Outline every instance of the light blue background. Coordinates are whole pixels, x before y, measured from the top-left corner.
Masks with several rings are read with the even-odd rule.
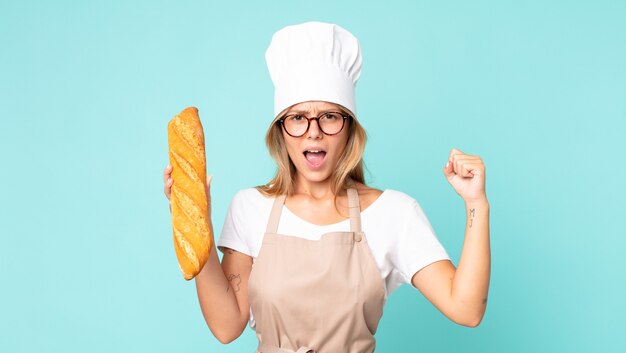
[[[378,2],[344,1],[226,2],[174,1],[0,2],[0,147],[2,151],[0,221],[0,352],[253,352],[257,341],[250,328],[234,343],[224,346],[213,337],[202,317],[193,282],[184,281],[177,265],[161,172],[168,162],[166,124],[177,112],[190,105],[198,106],[204,124],[209,172],[213,175],[214,221],[218,238],[229,201],[237,190],[266,182],[275,171],[262,139],[272,117],[273,89],[263,56],[272,34],[283,26],[311,20],[336,22],[359,37],[365,62],[357,89],[358,114],[370,136],[365,155],[370,185],[404,191],[419,201],[444,246],[457,264],[461,250],[465,220],[464,205],[441,172],[451,148],[482,157],[487,167],[487,194],[491,204],[492,274],[489,305],[481,326],[471,330],[448,321],[415,289],[404,285],[389,298],[377,335],[378,352],[617,352],[626,348],[626,269],[622,257],[625,251],[626,171],[626,1],[396,1]]]

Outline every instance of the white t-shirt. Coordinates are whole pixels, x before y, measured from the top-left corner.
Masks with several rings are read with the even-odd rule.
[[[436,261],[450,259],[446,251],[437,238],[427,218],[416,200],[403,192],[387,189],[369,206],[361,212],[361,224],[374,258],[385,284],[385,299],[403,283],[411,285],[412,276],[422,268]],[[253,264],[258,256],[269,218],[274,199],[263,195],[255,187],[239,191],[231,202],[217,246],[220,251],[224,252],[223,246],[230,248],[253,257]],[[310,223],[293,214],[287,207],[283,206],[277,233],[291,235],[313,240],[320,239],[322,234],[330,232],[351,230],[349,219],[334,224],[321,226]],[[254,329],[255,324],[251,311],[249,326]]]

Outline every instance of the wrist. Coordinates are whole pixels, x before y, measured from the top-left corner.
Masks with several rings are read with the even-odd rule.
[[[488,208],[489,207],[489,203],[486,197],[482,198],[474,199],[464,199],[465,204],[467,208],[484,207]]]

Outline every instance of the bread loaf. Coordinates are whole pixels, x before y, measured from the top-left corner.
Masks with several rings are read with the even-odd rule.
[[[173,183],[170,196],[174,246],[179,265],[185,280],[191,280],[199,273],[207,261],[213,242],[213,236],[208,211],[208,202],[206,192],[206,163],[203,128],[199,118],[197,107],[188,107],[168,123],[168,140],[170,164],[172,168]]]

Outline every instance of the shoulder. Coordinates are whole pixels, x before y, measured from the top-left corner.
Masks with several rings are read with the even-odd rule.
[[[227,212],[226,221],[223,231],[229,226],[227,233],[232,230],[237,233],[239,237],[244,238],[251,236],[255,236],[258,232],[257,230],[262,228],[266,222],[272,207],[274,198],[270,198],[265,196],[255,188],[248,188],[237,191],[233,197]]]
[[[404,193],[404,192],[392,189],[386,189],[385,192],[386,199],[388,202],[407,207],[417,205],[417,200],[408,194]]]
[[[367,208],[377,200],[384,192],[378,189],[372,188],[364,184],[356,182],[355,187],[356,191],[357,190],[359,197],[362,210],[363,209]]]
[[[274,198],[263,195],[260,191],[253,187],[244,189],[238,191],[234,196],[231,203],[231,208],[236,209],[253,209],[269,205],[273,202]]]
[[[362,210],[368,209],[371,206],[373,212],[377,213],[381,212],[390,216],[403,216],[420,208],[418,202],[411,196],[401,191],[391,189],[379,190],[359,183],[355,186],[358,191]]]
[[[403,192],[392,189],[385,189],[384,191],[370,187],[360,183],[357,183],[356,188],[361,199],[362,207],[365,208],[375,202],[385,204],[385,206],[396,206],[393,208],[410,208],[417,205],[417,201],[411,196]]]

